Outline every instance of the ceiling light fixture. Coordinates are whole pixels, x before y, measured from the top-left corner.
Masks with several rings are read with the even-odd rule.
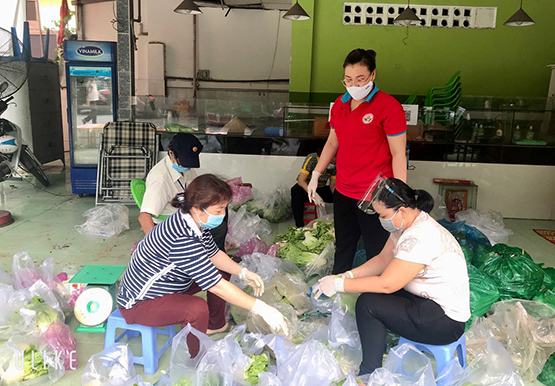
[[[509,26],[519,27],[524,26],[530,26],[535,24],[535,21],[523,10],[522,5],[522,0],[521,0],[520,4],[520,8],[504,23],[504,25]]]
[[[394,20],[394,24],[398,25],[407,26],[414,26],[419,25],[421,24],[421,20],[416,14],[410,6],[410,1],[409,1],[407,6]]]
[[[308,20],[311,18],[310,17],[298,2],[297,0],[296,3],[285,13],[283,17],[284,19],[293,20]]]
[[[191,15],[197,15],[202,13],[202,12],[199,7],[195,4],[193,0],[183,0],[179,5],[178,7],[174,9],[174,12],[177,13]]]

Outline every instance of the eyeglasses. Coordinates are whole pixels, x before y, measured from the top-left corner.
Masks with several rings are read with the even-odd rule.
[[[354,80],[350,79],[343,79],[341,80],[341,84],[345,87],[350,87],[354,86],[359,87],[364,86],[369,83],[370,76],[368,76],[362,79],[358,78]]]

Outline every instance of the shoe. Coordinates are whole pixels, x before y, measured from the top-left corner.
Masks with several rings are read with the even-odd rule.
[[[230,326],[230,325],[227,321],[224,326],[218,329],[210,330],[212,329],[207,329],[206,335],[212,335],[227,332]]]

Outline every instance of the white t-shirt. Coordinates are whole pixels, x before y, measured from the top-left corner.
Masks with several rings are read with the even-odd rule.
[[[196,176],[196,171],[190,170],[183,175],[173,169],[171,159],[167,155],[153,167],[148,174],[146,180],[146,189],[140,211],[148,213],[156,217],[161,214],[166,215],[174,214],[177,209],[171,206],[171,201],[179,192],[183,192],[186,187]]]
[[[470,302],[469,279],[464,255],[456,239],[444,228],[425,212],[421,212],[410,227],[403,231],[396,242],[394,250],[394,258],[416,263],[424,264],[425,268],[410,282],[405,286],[405,290],[420,297],[430,299],[440,305],[448,317],[456,321],[465,322],[470,318]]]

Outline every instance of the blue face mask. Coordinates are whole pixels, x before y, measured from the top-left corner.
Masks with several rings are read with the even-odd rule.
[[[402,223],[400,228],[395,226],[393,222],[393,218],[395,217],[398,212],[398,209],[390,218],[386,219],[379,217],[379,220],[382,226],[387,232],[392,233],[398,232],[402,230]]]
[[[208,229],[212,229],[216,228],[222,224],[225,217],[225,215],[214,215],[209,213],[205,210],[202,210],[208,215],[208,219],[206,223],[205,223],[201,221],[200,222],[203,228]]]
[[[172,168],[179,173],[185,173],[191,169],[182,166],[177,163],[172,163]]]

